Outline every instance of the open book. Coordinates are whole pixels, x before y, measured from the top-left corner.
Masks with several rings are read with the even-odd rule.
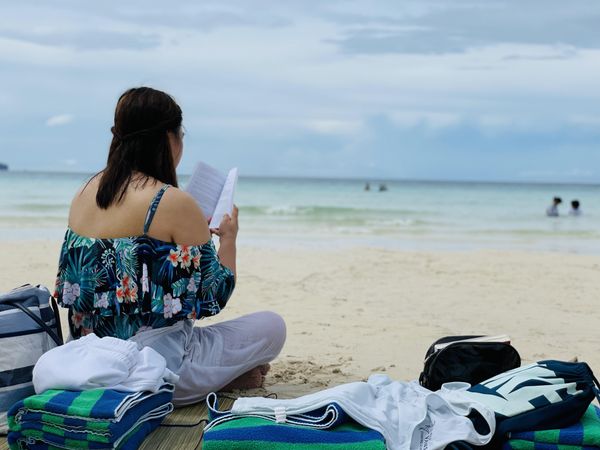
[[[471,342],[475,343],[480,342],[484,342],[505,343],[510,344],[510,337],[507,335],[498,335],[494,336],[483,336],[474,338],[470,338],[437,344],[434,345],[434,351],[438,351],[452,344],[459,342]]]
[[[201,161],[197,165],[185,189],[196,201],[209,221],[209,229],[218,228],[222,219],[225,214],[231,215],[233,210],[233,198],[238,176],[237,168],[232,168],[226,176],[216,169]]]

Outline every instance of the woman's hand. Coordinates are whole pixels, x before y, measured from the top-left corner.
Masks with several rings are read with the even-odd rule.
[[[238,209],[234,204],[232,215],[225,214],[222,219],[218,229],[214,230],[210,230],[219,236],[220,240],[229,239],[235,241],[237,237],[238,229]]]

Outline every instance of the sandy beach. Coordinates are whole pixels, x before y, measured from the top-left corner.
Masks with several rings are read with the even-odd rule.
[[[233,318],[243,314],[266,309],[276,311],[285,318],[288,328],[287,342],[267,379],[265,389],[287,398],[338,384],[363,379],[376,372],[385,372],[395,379],[410,380],[418,377],[427,347],[438,337],[456,334],[509,334],[525,362],[547,359],[567,360],[576,356],[600,372],[600,337],[597,310],[599,291],[600,256],[519,251],[413,252],[356,247],[340,249],[264,248],[242,246],[238,251],[238,286],[227,307],[218,316],[197,322],[201,326]],[[60,241],[3,241],[0,288],[3,292],[26,282],[53,286]]]

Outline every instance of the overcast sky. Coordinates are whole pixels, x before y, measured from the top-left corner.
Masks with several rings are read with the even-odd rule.
[[[187,134],[180,172],[188,174],[198,159],[224,169],[238,165],[242,175],[600,182],[600,2],[596,0],[473,1],[453,0],[425,1],[289,1],[261,0],[178,1],[172,6],[149,0],[88,2],[69,0],[45,2],[22,0],[2,5],[0,27],[0,160],[15,169],[97,171],[105,164],[115,103],[124,89],[145,84],[171,93],[182,107]]]

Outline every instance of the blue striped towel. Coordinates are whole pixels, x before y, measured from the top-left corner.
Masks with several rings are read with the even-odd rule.
[[[580,421],[570,426],[564,428],[549,430],[515,432],[510,434],[510,439],[504,443],[503,450],[579,450],[583,449],[600,448],[600,408],[594,405],[590,405]]]
[[[203,448],[207,450],[315,450],[386,450],[385,442],[381,433],[363,427],[348,416],[338,404],[334,403],[307,413],[291,415],[278,414],[276,409],[274,415],[248,414],[236,415],[218,410],[217,397],[211,393],[207,399],[210,422],[205,429]]]
[[[159,425],[163,418],[173,410],[172,399],[174,385],[166,384],[157,392],[125,392],[103,389],[96,389],[84,391],[49,390],[41,394],[32,396],[15,404],[9,411],[8,419],[10,431],[8,441],[12,449],[25,444],[29,446],[46,444],[64,448],[70,447],[96,449],[105,448],[123,448],[133,436],[142,438]]]

